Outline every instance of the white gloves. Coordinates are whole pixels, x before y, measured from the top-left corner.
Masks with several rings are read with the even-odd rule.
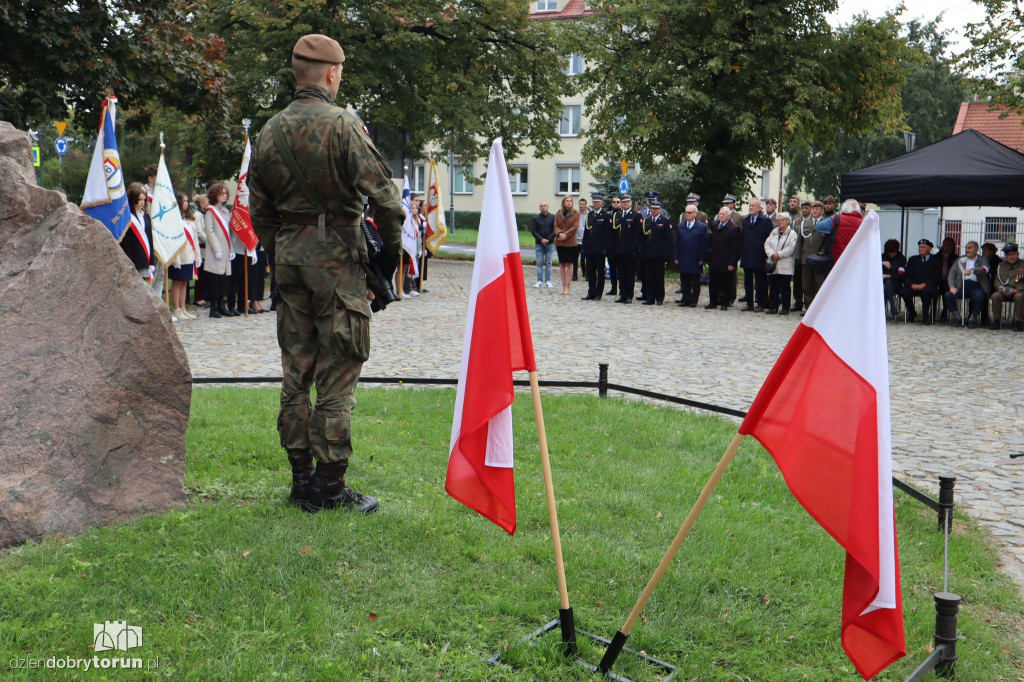
[[[235,259],[236,255],[234,252],[230,252],[228,256],[230,261],[232,261]]]
[[[251,264],[256,266],[257,262],[257,255],[255,250],[251,250],[253,251],[248,251],[246,255],[248,255],[251,259]]]
[[[150,279],[153,279],[155,274],[156,269],[154,265],[150,265],[148,269]]]
[[[222,260],[223,258],[223,253],[219,253],[219,252],[214,254],[217,261],[218,260]]]

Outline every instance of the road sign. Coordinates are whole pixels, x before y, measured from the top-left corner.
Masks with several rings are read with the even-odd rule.
[[[57,154],[62,157],[68,152],[69,146],[66,138],[61,136],[57,138],[54,143],[54,147]]]
[[[33,166],[37,167],[41,167],[40,154],[40,146],[33,146],[32,149]]]
[[[620,165],[622,172],[622,176],[626,176],[629,164],[629,162],[627,161],[620,161]]]
[[[65,130],[67,126],[67,122],[61,121],[55,121],[54,124],[57,130],[59,137],[63,137]]]
[[[629,179],[624,176],[620,179],[618,187],[620,194],[627,194],[630,190],[630,186]]]

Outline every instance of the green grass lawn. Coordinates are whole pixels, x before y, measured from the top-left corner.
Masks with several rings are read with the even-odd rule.
[[[276,435],[277,392],[273,389],[195,389],[188,435],[187,509],[69,537],[54,537],[0,552],[0,665],[18,657],[91,657],[92,623],[120,619],[144,629],[144,645],[128,654],[159,663],[157,671],[65,673],[85,680],[165,676],[193,680],[503,679],[590,680],[595,677],[558,656],[556,631],[534,648],[515,643],[557,615],[558,598],[530,400],[522,393],[515,404],[519,528],[514,538],[453,500],[443,490],[454,390],[360,389],[353,424],[356,451],[349,480],[358,489],[381,497],[381,512],[368,517],[340,511],[308,515],[285,503],[290,478]],[[839,633],[844,553],[792,499],[770,457],[748,438],[633,632],[628,645],[680,666],[680,680],[859,680],[841,649]],[[563,395],[544,398],[569,589],[579,628],[610,637],[622,622],[736,429],[723,420],[627,401]],[[1018,680],[1024,665],[1024,612],[1018,592],[997,569],[997,556],[986,533],[960,516],[951,545],[951,589],[962,594],[959,678],[963,680]],[[909,655],[879,678],[900,681],[925,658],[934,628],[933,593],[942,588],[942,541],[932,512],[899,493],[897,511]],[[656,679],[656,673],[624,653],[615,670],[639,680]],[[13,679],[53,679],[54,671],[14,670]],[[487,666],[483,660],[499,651],[521,669]],[[602,652],[583,641],[583,653],[595,664]]]
[[[449,233],[446,243],[470,244],[476,244],[479,233],[477,229],[459,229],[454,234]],[[533,235],[528,231],[518,231],[520,247],[533,247],[535,243]]]

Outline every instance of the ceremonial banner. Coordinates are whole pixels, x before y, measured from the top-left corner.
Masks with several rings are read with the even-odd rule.
[[[402,195],[402,208],[405,212],[405,218],[402,228],[402,245],[403,249],[409,257],[410,265],[409,275],[414,276],[418,273],[418,245],[419,227],[412,217],[411,206],[411,192],[407,175],[404,180],[404,185]]]
[[[162,150],[161,150],[155,186],[152,192],[151,218],[154,252],[162,265],[167,266],[187,243],[184,226]]]
[[[106,99],[102,106],[99,130],[90,166],[86,185],[81,205],[86,214],[104,224],[118,242],[122,239],[129,225],[129,211],[115,134],[116,98],[112,96]]]
[[[445,489],[452,497],[480,513],[511,534],[515,533],[516,519],[513,471],[513,438],[511,408],[514,398],[512,372],[518,370],[536,371],[515,215],[500,137],[492,145],[484,193],[452,430],[450,453]]]
[[[428,224],[425,246],[432,254],[436,254],[440,246],[444,244],[448,236],[439,187],[437,168],[433,157],[431,157],[428,173],[427,192],[427,211],[426,216]]]
[[[892,490],[891,437],[888,362],[881,271],[878,255],[881,251],[877,213],[871,212],[854,235],[769,375],[738,432],[757,438],[776,461],[792,493],[808,512],[846,551],[841,634],[843,647],[856,669],[867,680],[906,654]]]
[[[258,239],[254,231],[249,213],[249,192],[247,184],[251,152],[251,147],[248,134],[245,141],[243,157],[230,222],[231,229],[240,239],[248,251],[252,251],[258,246]]]

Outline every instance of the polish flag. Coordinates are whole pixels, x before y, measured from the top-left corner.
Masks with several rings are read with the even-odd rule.
[[[258,245],[258,239],[253,228],[249,211],[249,195],[248,182],[251,148],[249,137],[246,135],[243,157],[232,211],[230,219],[230,228],[240,239],[248,252],[253,252]]]
[[[452,497],[480,513],[512,535],[516,531],[516,517],[513,472],[513,437],[511,408],[514,398],[512,372],[518,370],[536,371],[516,221],[501,138],[492,144],[484,193],[452,430],[450,453],[445,489]]]
[[[873,211],[865,219],[830,274],[766,380],[738,432],[754,436],[775,459],[792,493],[808,512],[846,551],[841,634],[842,646],[860,674],[867,680],[906,654],[892,490],[891,437],[888,365],[878,217]]]

